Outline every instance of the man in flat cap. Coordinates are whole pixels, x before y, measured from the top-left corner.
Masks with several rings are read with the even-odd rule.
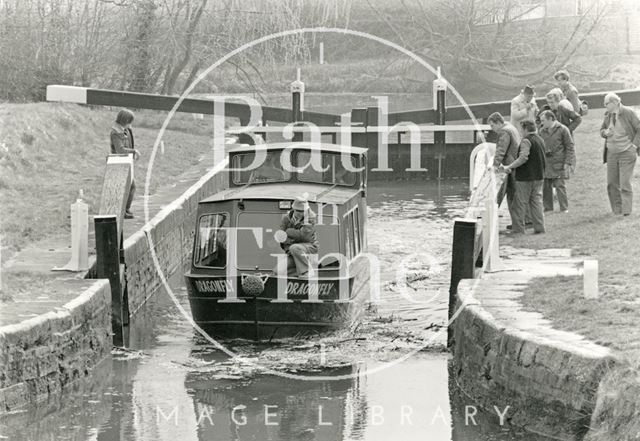
[[[316,215],[310,207],[306,199],[302,198],[296,198],[292,205],[292,209],[282,218],[280,229],[286,233],[286,239],[280,244],[282,248],[286,253],[288,257],[288,272],[295,270],[297,277],[304,277],[308,276],[309,267],[315,259],[312,257],[318,253],[318,241],[315,227],[316,221]]]
[[[520,94],[511,100],[510,120],[511,124],[519,130],[521,137],[524,135],[522,127],[520,123],[523,121],[528,120],[534,121],[539,111],[535,99],[535,91],[533,85],[526,85],[522,90]]]

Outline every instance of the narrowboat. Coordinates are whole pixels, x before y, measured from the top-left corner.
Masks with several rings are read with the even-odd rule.
[[[353,326],[362,314],[369,291],[371,260],[367,253],[366,215],[367,149],[335,144],[304,142],[290,142],[255,145],[235,145],[228,149],[228,188],[199,202],[190,269],[185,276],[191,310],[195,323],[211,336],[267,340],[304,335]],[[314,214],[317,251],[309,261],[312,268],[308,274],[298,275],[295,270],[285,268],[291,261],[281,244],[283,233],[281,224],[284,217],[290,215],[294,201],[304,199],[306,205]]]

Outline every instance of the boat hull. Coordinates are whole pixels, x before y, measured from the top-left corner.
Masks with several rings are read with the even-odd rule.
[[[208,276],[189,274],[185,275],[191,309],[194,321],[201,329],[213,338],[242,338],[260,340],[267,340],[315,334],[352,326],[360,319],[369,296],[368,289],[369,276],[367,271],[362,270],[343,280],[338,277],[319,277],[316,290],[309,288],[309,280],[289,276],[284,282],[275,276],[269,276],[264,282],[264,290],[260,293],[247,293],[242,282],[242,276],[238,276],[234,284],[227,280],[226,276]],[[281,291],[278,299],[278,285],[286,287],[286,301]]]

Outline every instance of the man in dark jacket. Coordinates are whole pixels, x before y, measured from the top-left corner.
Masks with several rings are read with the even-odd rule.
[[[545,167],[544,142],[536,132],[536,127],[534,121],[522,121],[521,124],[525,135],[519,147],[518,156],[514,162],[502,168],[509,174],[515,169],[515,177],[514,214],[512,218],[512,234],[525,234],[525,216],[528,207],[535,234],[545,233],[544,217],[542,199],[542,190]]]
[[[295,269],[297,277],[304,277],[308,275],[309,268],[313,263],[314,257],[318,252],[318,243],[317,234],[315,229],[316,219],[316,215],[310,208],[307,201],[298,197],[292,204],[292,210],[287,213],[282,219],[280,229],[286,233],[286,240],[280,244],[288,256],[288,272]]]
[[[621,104],[619,96],[614,93],[608,93],[603,100],[607,110],[601,127],[600,134],[605,140],[605,161],[607,165],[607,189],[610,202],[613,213],[627,215],[631,214],[633,195],[631,182],[633,175],[634,168],[637,158],[637,150],[640,145],[640,120],[633,110]]]
[[[539,133],[544,142],[546,163],[544,181],[543,193],[544,211],[553,211],[553,190],[555,187],[561,213],[568,213],[568,200],[565,180],[569,179],[571,169],[575,164],[575,158],[574,141],[567,127],[557,121],[555,115],[552,111],[548,110],[542,112],[540,116],[541,126]]]

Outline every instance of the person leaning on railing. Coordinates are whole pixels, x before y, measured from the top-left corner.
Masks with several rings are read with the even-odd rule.
[[[599,133],[605,140],[603,159],[607,166],[607,187],[609,200],[613,213],[628,216],[632,210],[633,191],[631,182],[640,144],[640,120],[633,109],[623,105],[619,96],[614,93],[608,93],[603,100],[606,110],[603,122]]]
[[[521,139],[520,132],[510,122],[505,122],[503,116],[498,112],[494,112],[488,118],[488,123],[493,131],[498,135],[493,163],[494,170],[498,171],[499,167],[510,164],[516,159]],[[513,200],[515,192],[515,183],[513,175],[507,175],[497,194],[497,203],[499,208],[506,194],[508,208],[511,216],[513,219],[513,211],[514,204]]]
[[[134,113],[127,109],[121,109],[118,113],[110,134],[111,154],[133,154],[134,160],[137,160],[140,156],[139,151],[134,148],[134,139],[131,125],[134,119]],[[133,179],[132,179],[127,200],[126,209],[124,217],[131,220],[134,217],[130,210],[136,187]]]
[[[521,137],[519,131],[510,123],[505,121],[502,115],[498,112],[494,112],[489,116],[487,120],[490,127],[498,136],[493,162],[493,167],[497,170],[500,165],[508,165],[516,159]],[[508,206],[511,208],[514,189],[512,179],[507,178],[499,190],[497,197],[498,207],[506,194]]]

